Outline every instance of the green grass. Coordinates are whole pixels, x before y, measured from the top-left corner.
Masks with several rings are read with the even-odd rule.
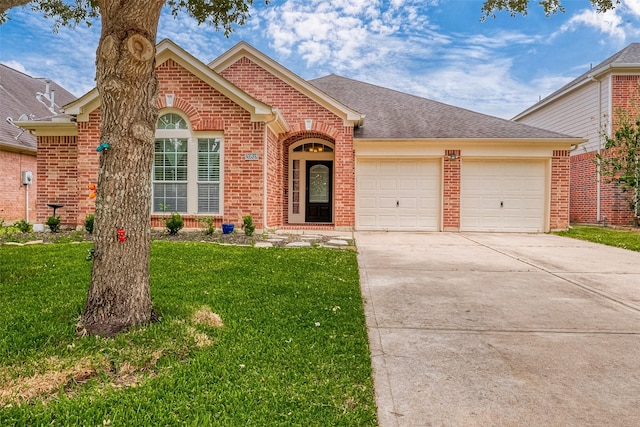
[[[162,321],[134,329],[113,339],[76,336],[75,327],[85,299],[90,275],[90,262],[85,260],[90,243],[48,245],[17,247],[0,245],[0,426],[91,425],[277,426],[377,425],[366,332],[355,252],[326,249],[264,249],[195,243],[153,242],[150,291]],[[192,315],[203,306],[220,315],[225,325],[221,328],[195,322]]]
[[[622,248],[634,251],[640,251],[640,232],[636,231],[619,230],[615,229],[596,226],[583,226],[572,226],[570,230],[557,232],[555,234],[568,237]]]

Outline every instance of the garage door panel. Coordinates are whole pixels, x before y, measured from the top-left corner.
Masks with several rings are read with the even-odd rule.
[[[461,168],[461,231],[502,231],[535,232],[544,231],[545,216],[546,162],[541,160],[507,160],[485,161],[463,160]]]
[[[356,225],[358,229],[414,230],[437,231],[439,227],[440,197],[440,161],[423,159],[417,160],[377,160],[359,159],[357,168]]]

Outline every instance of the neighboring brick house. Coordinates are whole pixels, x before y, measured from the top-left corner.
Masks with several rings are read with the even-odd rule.
[[[243,215],[252,215],[258,228],[362,230],[470,231],[516,231],[539,232],[568,227],[569,149],[583,140],[446,105],[438,102],[333,75],[308,82],[242,41],[207,66],[167,39],[157,47],[157,70],[160,86],[159,113],[152,181],[152,225],[160,226],[163,209],[182,212],[187,227],[198,227],[198,217],[214,216],[218,225],[224,222],[240,223]],[[64,108],[75,119],[65,123],[20,123],[37,132],[40,153],[37,170],[43,173],[43,184],[39,188],[39,200],[54,200],[66,206],[59,212],[67,225],[80,225],[94,208],[87,186],[97,180],[100,110],[100,97],[95,89]],[[48,213],[43,204],[38,205],[38,219],[43,222]]]
[[[611,129],[616,125],[619,111],[634,113],[631,109],[634,104],[636,109],[640,100],[640,43],[633,43],[588,71],[518,115],[513,120],[522,123],[562,133],[581,137],[587,140],[571,153],[570,221],[574,223],[602,223],[624,225],[634,224],[634,213],[629,204],[629,194],[623,192],[618,184],[609,182],[597,172],[596,153],[603,153],[604,148],[603,131],[611,136]]]
[[[38,178],[36,172],[36,138],[24,129],[14,124],[21,120],[49,120],[59,113],[59,106],[73,101],[75,97],[55,83],[43,78],[34,78],[0,63],[0,218],[9,223],[19,220],[34,222],[35,218]]]

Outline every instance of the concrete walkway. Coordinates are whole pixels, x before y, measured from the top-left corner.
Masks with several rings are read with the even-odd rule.
[[[356,237],[372,356],[380,426],[640,426],[640,253],[545,234],[489,234],[356,232]]]

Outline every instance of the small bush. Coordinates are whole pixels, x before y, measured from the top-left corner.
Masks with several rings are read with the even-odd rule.
[[[86,231],[90,234],[94,233],[93,232],[94,226],[94,214],[88,214],[85,219],[84,223],[84,227]]]
[[[17,228],[21,233],[29,233],[33,231],[33,228],[31,224],[25,220],[19,220],[14,223],[13,226]]]
[[[216,228],[215,225],[215,219],[212,217],[204,217],[199,219],[199,221],[203,226],[205,230],[205,235],[210,235],[214,234]]]
[[[52,215],[47,219],[46,223],[52,233],[55,233],[59,231],[60,227],[60,218],[61,217]]]
[[[247,216],[243,216],[243,223],[242,228],[247,236],[252,236],[255,230],[255,225],[253,224],[253,220],[251,215],[245,215]]]
[[[164,221],[169,235],[176,235],[184,226],[184,222],[182,216],[177,212],[172,213],[170,218],[166,218]]]

